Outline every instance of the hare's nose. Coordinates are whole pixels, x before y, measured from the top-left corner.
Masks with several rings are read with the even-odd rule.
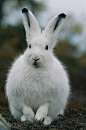
[[[33,59],[35,62],[41,59],[39,58],[37,59]]]

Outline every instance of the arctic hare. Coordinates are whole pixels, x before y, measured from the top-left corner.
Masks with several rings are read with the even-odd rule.
[[[57,120],[59,114],[63,114],[65,109],[70,92],[70,88],[68,76],[63,66],[60,62],[53,54],[53,48],[56,44],[57,36],[61,28],[63,22],[66,17],[67,16],[63,13],[51,19],[46,28],[42,32],[41,30],[36,19],[32,13],[25,8],[23,8],[22,11],[23,17],[23,21],[26,32],[26,36],[28,45],[28,47],[24,53],[16,59],[12,65],[11,69],[10,69],[7,77],[6,88],[6,95],[8,99],[9,105],[11,112],[14,117],[14,118],[18,119],[22,121],[26,121],[26,120],[32,123],[34,123],[34,121],[38,122],[42,122],[45,125],[50,125],[52,121]]]

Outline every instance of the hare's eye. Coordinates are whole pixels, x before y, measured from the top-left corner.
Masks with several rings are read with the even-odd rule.
[[[48,50],[48,45],[46,45],[45,49]]]
[[[29,48],[31,48],[31,44],[29,44]]]

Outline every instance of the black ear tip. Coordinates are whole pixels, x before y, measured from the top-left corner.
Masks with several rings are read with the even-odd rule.
[[[28,9],[24,8],[22,9],[22,13],[24,13],[28,12]]]
[[[66,14],[62,13],[59,15],[59,17],[66,18]]]

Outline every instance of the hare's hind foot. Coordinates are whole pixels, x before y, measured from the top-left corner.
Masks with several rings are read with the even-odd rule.
[[[11,112],[14,118],[20,120],[22,115],[22,112],[18,109],[13,107],[9,107],[11,108]]]

